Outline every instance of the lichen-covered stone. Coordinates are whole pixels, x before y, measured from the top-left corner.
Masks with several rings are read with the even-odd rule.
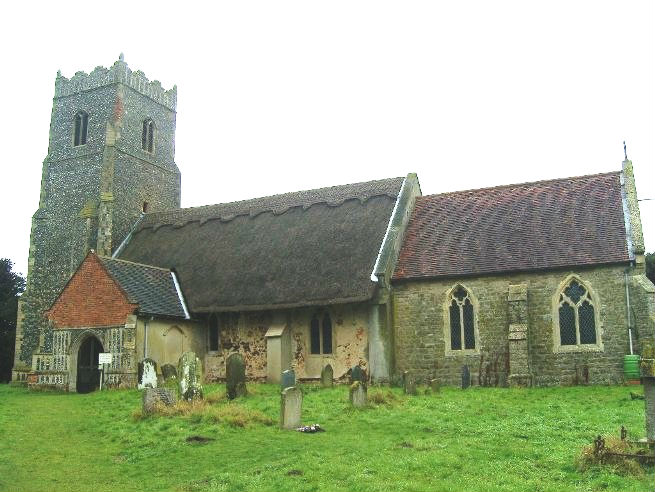
[[[404,390],[405,394],[413,395],[417,395],[417,386],[416,379],[410,371],[404,371]]]
[[[329,364],[328,364],[322,369],[321,374],[321,386],[324,387],[333,387],[333,370],[331,365]]]
[[[366,383],[360,381],[356,381],[351,384],[349,391],[349,396],[350,402],[354,408],[361,408],[367,405],[367,388]]]
[[[164,379],[165,382],[168,382],[170,380],[177,380],[177,369],[171,364],[164,364],[161,368],[162,375]]]
[[[157,388],[157,363],[153,360],[147,357],[138,363],[138,389],[151,388]]]
[[[142,410],[145,415],[155,412],[157,405],[171,406],[175,404],[177,400],[175,393],[172,389],[166,388],[146,388],[142,397]]]
[[[202,373],[202,365],[200,360],[194,352],[185,352],[180,358],[178,364],[178,385],[180,398],[189,401],[203,398]]]

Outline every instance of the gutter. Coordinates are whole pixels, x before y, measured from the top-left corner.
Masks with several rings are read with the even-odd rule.
[[[370,278],[374,282],[378,282],[379,280],[375,272],[378,271],[379,265],[384,248],[386,244],[395,218],[398,212],[398,206],[401,200],[405,186],[407,181],[407,177],[405,177],[399,193],[398,193],[394,207],[388,223],[386,231],[380,246],[379,250]]]
[[[145,216],[142,212],[140,216],[136,221],[128,234],[119,246],[112,255],[111,258],[114,259],[118,256],[127,245],[131,239],[134,232]]]
[[[171,272],[171,276],[174,283],[179,300],[182,307],[185,315],[185,319],[190,319],[189,313],[179,284],[176,276],[174,272],[172,270]]]

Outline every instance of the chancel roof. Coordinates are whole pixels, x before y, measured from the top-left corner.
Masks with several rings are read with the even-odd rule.
[[[119,258],[175,270],[191,311],[199,313],[226,310],[250,310],[352,302],[370,299],[376,288],[370,277],[404,178],[387,179],[284,194],[250,200],[146,214],[136,227]]]
[[[602,174],[432,195],[417,198],[394,274],[394,280],[473,275],[514,271],[524,271],[629,261],[620,172]]]

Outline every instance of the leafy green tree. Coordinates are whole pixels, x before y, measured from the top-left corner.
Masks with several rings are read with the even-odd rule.
[[[0,258],[0,382],[8,382],[11,378],[11,370],[13,365],[15,342],[17,308],[19,295],[24,291],[25,282],[23,278],[18,274],[12,271],[13,264],[10,259]]]
[[[651,282],[655,283],[655,253],[648,253],[645,255],[646,273],[647,277],[651,280]]]

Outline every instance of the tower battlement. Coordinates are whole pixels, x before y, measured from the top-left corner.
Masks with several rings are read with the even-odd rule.
[[[171,110],[175,111],[177,99],[177,87],[168,90],[164,89],[158,80],[149,81],[145,74],[140,70],[133,72],[125,62],[122,53],[118,60],[108,69],[99,65],[89,74],[79,70],[72,78],[63,77],[58,71],[55,83],[55,98],[60,98],[97,88],[117,83],[124,84]]]

